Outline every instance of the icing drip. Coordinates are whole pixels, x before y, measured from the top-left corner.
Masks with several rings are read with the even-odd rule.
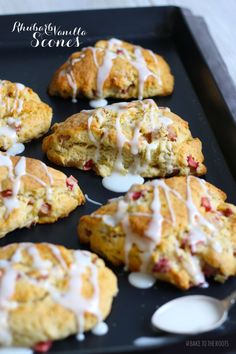
[[[46,189],[47,199],[48,201],[52,199],[52,187],[54,183],[54,180],[52,174],[50,173],[48,168],[46,164],[42,162],[41,161],[41,166],[42,166],[49,180],[50,186],[45,185],[47,190]]]
[[[110,48],[111,42],[109,41],[108,47],[106,51],[105,52],[102,65],[98,68],[97,79],[97,93],[96,91],[97,97],[103,98],[103,89],[105,81],[109,75],[112,67],[113,65],[113,58],[114,60],[117,56],[115,53],[110,50]]]
[[[8,155],[14,155],[22,153],[24,150],[24,144],[18,143],[18,139],[17,130],[20,129],[21,122],[19,118],[14,116],[15,117],[9,117],[5,120],[6,125],[0,127],[0,136],[3,140],[3,149],[7,149],[7,142],[11,142],[12,146],[6,151]],[[2,106],[8,108],[6,113],[10,115],[15,114],[14,111],[18,116],[22,112],[24,100],[19,98],[19,94],[25,87],[24,85],[19,83],[15,83],[15,91],[16,91],[13,103],[12,105],[10,98],[7,98],[7,105],[3,101],[2,93],[0,91],[0,102]],[[7,82],[4,80],[0,82],[0,89],[2,89]]]
[[[155,181],[151,182],[153,186],[153,194],[154,192],[153,200],[151,204],[152,216],[151,222],[149,224],[146,234],[149,237],[154,241],[155,241],[155,244],[159,244],[161,240],[163,218],[161,212],[161,203],[159,193],[159,181]]]
[[[0,280],[0,344],[7,346],[11,345],[12,341],[12,336],[8,319],[9,311],[21,306],[21,304],[13,301],[11,299],[14,294],[16,285],[16,281],[19,276],[23,275],[28,282],[46,290],[55,302],[72,311],[76,316],[78,328],[78,339],[83,339],[84,323],[84,317],[85,313],[89,313],[95,315],[98,321],[101,322],[101,327],[105,327],[101,321],[102,317],[100,310],[99,303],[100,293],[99,295],[98,269],[94,263],[89,252],[77,250],[73,252],[74,262],[68,267],[63,258],[60,249],[53,245],[49,244],[44,244],[49,247],[59,263],[59,265],[54,265],[48,260],[43,259],[39,251],[35,245],[30,243],[21,243],[13,255],[10,261],[0,260],[0,269],[2,273]],[[40,275],[36,278],[32,276],[33,272],[24,273],[15,266],[15,264],[23,261],[22,252],[24,250],[32,257],[32,268],[36,268]],[[64,278],[65,270],[69,280],[69,284],[67,289],[63,293],[48,282],[48,277],[45,278],[46,273],[49,277],[52,273],[60,279]],[[82,294],[83,274],[89,274],[89,281],[93,288],[93,295],[86,299]],[[105,334],[109,328],[97,328],[97,335]],[[40,280],[38,280],[41,274],[44,277]]]
[[[20,143],[14,143],[6,152],[6,154],[10,156],[14,156],[22,153],[25,149],[25,148],[24,144]]]
[[[139,77],[139,82],[138,99],[143,99],[144,84],[145,84],[146,79],[150,76],[157,78],[157,75],[156,75],[148,69],[146,62],[142,54],[142,50],[141,47],[135,47],[135,51],[134,52],[135,56],[135,60],[132,60],[132,65],[137,69]],[[158,79],[159,81],[159,76]]]
[[[109,330],[108,326],[105,322],[101,322],[99,323],[93,328],[91,332],[95,335],[100,336],[107,334]]]
[[[76,95],[77,97],[77,85],[72,69],[70,72],[66,73],[66,76],[69,84],[72,89],[72,102],[75,103],[77,102]]]
[[[107,105],[108,101],[105,99],[98,99],[94,100],[90,100],[89,105],[93,108],[105,107]]]
[[[128,173],[124,175],[115,171],[108,176],[103,178],[102,183],[102,184],[105,188],[114,192],[120,193],[125,192],[130,189],[130,187],[134,184],[143,184],[144,182],[144,178],[138,175],[134,174]]]
[[[8,176],[11,180],[12,184],[11,196],[2,197],[4,205],[6,209],[6,217],[15,209],[19,208],[20,206],[19,202],[18,197],[20,190],[21,182],[21,178],[26,175],[36,180],[41,185],[46,188],[46,194],[47,200],[51,200],[51,193],[52,195],[51,187],[54,183],[53,178],[48,169],[46,165],[42,162],[40,163],[49,179],[50,188],[46,183],[36,176],[31,174],[27,173],[26,168],[26,157],[21,157],[13,169],[13,164],[11,158],[7,155],[0,155],[0,167],[7,167],[8,171]]]
[[[128,277],[129,283],[135,287],[142,289],[147,289],[151,287],[155,284],[156,280],[156,279],[153,275],[145,273],[137,272],[131,272]]]
[[[95,217],[102,218],[104,223],[113,227],[121,223],[125,236],[124,250],[125,256],[125,265],[129,269],[129,254],[134,244],[139,250],[139,257],[141,261],[140,271],[146,273],[150,264],[150,258],[154,250],[161,241],[163,221],[170,223],[174,228],[177,222],[176,217],[172,203],[172,198],[176,198],[184,204],[188,213],[188,227],[187,240],[193,253],[185,253],[181,247],[181,239],[176,239],[176,253],[178,262],[180,262],[190,276],[192,281],[196,285],[206,285],[205,278],[201,268],[201,258],[196,254],[199,244],[208,244],[219,254],[222,250],[221,244],[217,240],[217,230],[213,222],[202,215],[196,206],[193,200],[191,181],[199,183],[202,191],[203,195],[210,197],[208,191],[205,181],[192,176],[187,176],[187,195],[185,200],[178,191],[169,187],[164,180],[156,180],[146,183],[147,186],[152,186],[153,190],[153,199],[150,205],[150,213],[139,213],[134,206],[130,212],[130,204],[137,203],[143,192],[145,195],[145,189],[140,192],[136,192],[131,189],[129,193],[124,197],[117,199],[117,212],[113,215],[107,215],[91,214]],[[145,237],[141,237],[133,231],[130,222],[130,217],[139,216],[139,214],[150,219],[148,227],[145,233]],[[163,216],[161,198],[161,192],[166,200],[169,212],[169,215]],[[171,261],[167,260],[171,265]]]

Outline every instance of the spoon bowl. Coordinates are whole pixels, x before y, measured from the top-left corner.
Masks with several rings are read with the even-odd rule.
[[[188,296],[184,296],[170,301],[156,310],[151,319],[152,326],[163,331],[176,334],[197,334],[213,330],[221,326],[227,318],[228,310],[232,303],[228,298],[222,301],[209,296],[199,295],[192,295]]]

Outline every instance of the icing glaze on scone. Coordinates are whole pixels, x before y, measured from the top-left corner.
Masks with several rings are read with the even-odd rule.
[[[80,95],[93,99],[99,99],[108,97],[123,98],[137,98],[150,97],[158,95],[166,95],[171,94],[173,90],[174,80],[168,65],[162,57],[144,48],[113,38],[106,41],[102,40],[97,42],[94,47],[89,47],[85,48],[80,52],[73,53],[64,65],[61,66],[54,75],[48,91],[52,95],[59,95],[65,98],[70,97],[76,103],[76,97]]]
[[[20,243],[0,248],[0,344],[6,346],[33,346],[40,342],[64,338],[72,334],[77,334],[78,339],[83,340],[84,332],[89,330],[99,323],[109,314],[113,297],[117,291],[116,279],[114,275],[97,256],[86,251],[76,250],[69,250],[63,247],[45,243],[40,244],[26,243]]]
[[[24,151],[24,147],[23,143],[38,137],[47,132],[51,124],[52,112],[51,108],[40,100],[37,94],[35,93],[29,88],[19,83],[15,83],[5,80],[1,80],[0,83],[0,149],[7,150],[8,155],[15,155]]]
[[[159,108],[152,99],[140,101],[126,102],[113,104],[96,110],[83,111],[70,117],[65,122],[53,125],[53,133],[43,140],[43,149],[51,161],[66,166],[73,166],[83,170],[93,169],[103,177],[111,176],[118,173],[122,176],[128,174],[145,177],[165,177],[173,174],[186,175],[190,174],[201,175],[205,173],[206,169],[203,163],[203,156],[201,150],[201,141],[193,138],[186,122],[166,108]]]
[[[54,222],[61,217],[67,216],[71,211],[84,202],[84,197],[73,176],[68,178],[62,173],[46,166],[43,162],[23,157],[11,157],[0,153],[0,237],[4,236],[9,232],[17,228],[28,227],[36,223]]]
[[[205,276],[212,275],[218,280],[223,280],[236,273],[236,263],[234,253],[235,249],[236,207],[224,202],[225,198],[224,193],[203,180],[192,176],[186,177],[176,177],[148,182],[143,185],[134,185],[124,197],[113,200],[90,215],[81,217],[78,229],[81,241],[89,243],[92,249],[108,258],[114,264],[124,264],[129,270],[152,273],[156,278],[170,282],[184,289],[197,285],[205,285]]]

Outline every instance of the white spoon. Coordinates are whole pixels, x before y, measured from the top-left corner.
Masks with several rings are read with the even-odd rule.
[[[236,291],[223,300],[219,300],[212,297],[200,295],[196,295],[184,296],[170,301],[156,310],[152,317],[151,321],[152,325],[156,328],[170,333],[181,334],[196,334],[213,330],[217,328],[223,324],[227,318],[229,310],[236,300]]]

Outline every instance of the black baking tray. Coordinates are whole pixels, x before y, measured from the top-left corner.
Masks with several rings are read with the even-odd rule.
[[[161,106],[166,106],[189,122],[193,135],[201,139],[208,169],[206,179],[227,192],[229,202],[236,203],[236,190],[233,176],[236,170],[236,107],[235,102],[236,92],[228,73],[202,19],[193,16],[189,10],[176,7],[149,7],[143,8],[102,10],[4,16],[0,16],[0,78],[23,83],[33,88],[45,102],[52,106],[54,113],[53,122],[59,122],[82,109],[89,109],[88,100],[80,100],[75,105],[71,101],[48,96],[47,87],[53,73],[58,66],[63,63],[74,50],[70,48],[33,48],[29,45],[32,38],[32,32],[12,32],[13,23],[18,20],[26,25],[52,23],[63,28],[81,27],[87,31],[87,35],[83,37],[81,47],[91,45],[99,39],[115,37],[141,45],[163,55],[170,65],[175,78],[175,89],[172,96],[154,99]],[[153,332],[150,326],[150,317],[156,308],[171,299],[188,294],[201,294],[212,295],[221,299],[236,288],[236,279],[230,279],[223,285],[212,282],[208,289],[192,289],[184,293],[168,284],[158,282],[153,289],[141,290],[131,287],[127,280],[127,274],[121,269],[114,269],[119,281],[119,293],[114,302],[111,314],[107,320],[109,332],[106,336],[98,337],[88,333],[84,342],[77,342],[74,336],[62,341],[55,342],[49,353],[77,353],[83,354],[94,353],[143,352],[170,353],[177,349],[182,353],[209,352],[220,353],[233,352],[236,347],[234,336],[236,329],[236,308],[232,309],[228,321],[218,330],[199,336],[177,337]],[[80,248],[76,230],[79,217],[95,210],[96,206],[88,202],[84,206],[80,207],[68,217],[50,225],[38,225],[30,229],[16,230],[0,240],[0,246],[15,242],[29,241],[34,242],[50,242],[64,245],[75,249]],[[77,178],[82,189],[91,198],[103,203],[117,195],[104,189],[101,183],[101,178],[90,172],[85,173],[74,169],[58,167],[48,162],[41,149],[42,138],[26,145],[25,156],[39,158],[51,166],[60,169],[68,175],[72,174]],[[160,337],[160,343],[154,346],[142,348],[134,346],[133,340],[141,336],[153,336]]]

